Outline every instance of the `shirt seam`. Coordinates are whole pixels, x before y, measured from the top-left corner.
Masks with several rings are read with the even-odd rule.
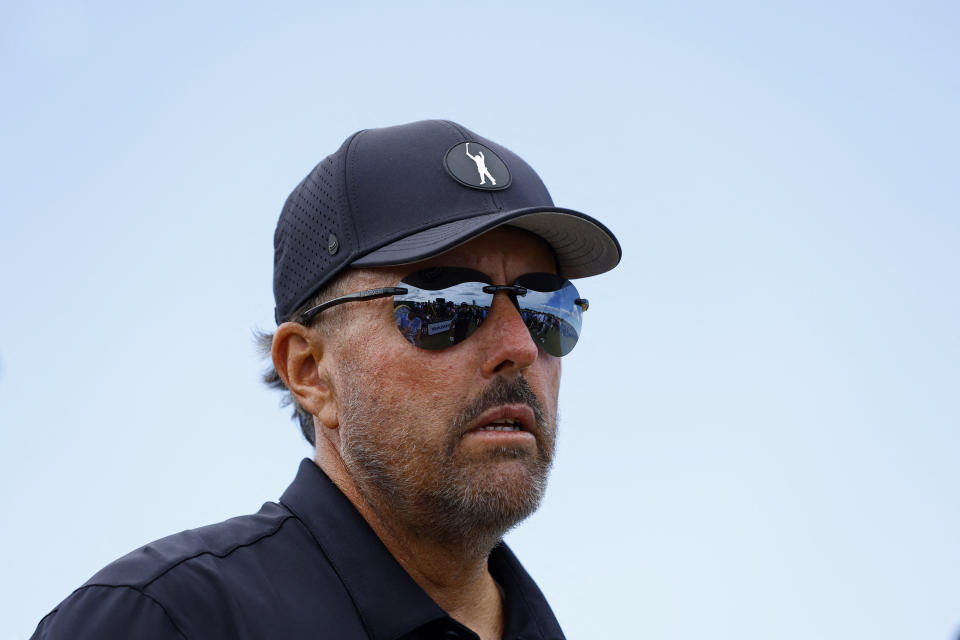
[[[278,523],[274,529],[248,542],[234,546],[224,553],[220,554],[209,550],[205,550],[181,559],[168,567],[145,583],[139,588],[147,589],[155,582],[177,567],[189,561],[205,555],[209,555],[218,558],[222,559],[227,557],[239,549],[252,546],[267,538],[277,534],[284,524],[294,516],[292,514],[286,516]]]
[[[72,596],[84,590],[94,587],[117,589],[130,589],[152,602],[161,610],[179,636],[185,640],[189,640],[186,635],[177,624],[165,606],[154,597],[135,586],[131,585],[115,585],[94,583],[92,584],[84,585],[73,592]],[[53,615],[61,608],[59,607],[48,615]]]

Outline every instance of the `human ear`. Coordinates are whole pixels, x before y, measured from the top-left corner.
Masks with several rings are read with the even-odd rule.
[[[333,388],[331,384],[324,359],[325,351],[324,339],[319,333],[298,323],[288,322],[280,325],[274,335],[272,347],[272,357],[276,371],[297,402],[329,428],[337,428],[338,418]]]

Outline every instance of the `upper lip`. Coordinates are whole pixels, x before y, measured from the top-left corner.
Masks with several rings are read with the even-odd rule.
[[[533,433],[535,422],[534,412],[532,408],[525,404],[510,404],[491,408],[483,412],[476,419],[471,422],[467,432],[480,428],[500,419],[511,419],[517,421],[521,430]]]

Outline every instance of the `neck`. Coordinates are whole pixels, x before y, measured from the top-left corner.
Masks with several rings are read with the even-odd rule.
[[[501,639],[503,624],[503,605],[499,588],[489,572],[487,559],[493,543],[483,549],[465,542],[432,538],[414,523],[409,525],[405,521],[394,516],[389,509],[389,501],[370,491],[363,491],[348,472],[339,455],[332,446],[321,444],[322,439],[318,438],[315,462],[341,490],[371,527],[396,560],[419,586],[450,616],[474,631],[484,640]]]

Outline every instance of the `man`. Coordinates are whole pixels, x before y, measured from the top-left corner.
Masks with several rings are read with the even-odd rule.
[[[411,308],[404,305],[395,309],[394,314],[397,325],[401,332],[408,341],[416,346],[420,346],[420,333],[423,322],[420,317]],[[271,351],[272,349],[272,340],[271,342]]]
[[[290,392],[302,430],[315,449],[278,503],[267,503],[260,512],[156,541],[107,566],[41,621],[34,638],[232,638],[423,638],[563,638],[559,625],[539,590],[501,539],[505,532],[535,510],[542,496],[554,449],[561,358],[573,347],[587,303],[566,278],[594,275],[613,268],[621,258],[619,244],[602,224],[580,213],[555,207],[537,174],[516,154],[449,121],[427,121],[356,133],[301,181],[286,202],[275,233],[274,288],[278,329],[268,340],[274,368],[267,380]],[[482,320],[413,340],[394,311],[402,307],[414,313],[453,301],[483,308]],[[524,320],[562,306],[567,326],[535,342]],[[486,181],[464,152],[467,142],[481,152],[493,179]]]
[[[496,186],[496,180],[489,172],[485,165],[485,158],[482,151],[479,152],[475,155],[471,155],[469,149],[469,143],[466,143],[465,151],[466,155],[476,163],[477,169],[480,176],[480,185],[485,184],[485,179],[489,178],[492,185]]]

